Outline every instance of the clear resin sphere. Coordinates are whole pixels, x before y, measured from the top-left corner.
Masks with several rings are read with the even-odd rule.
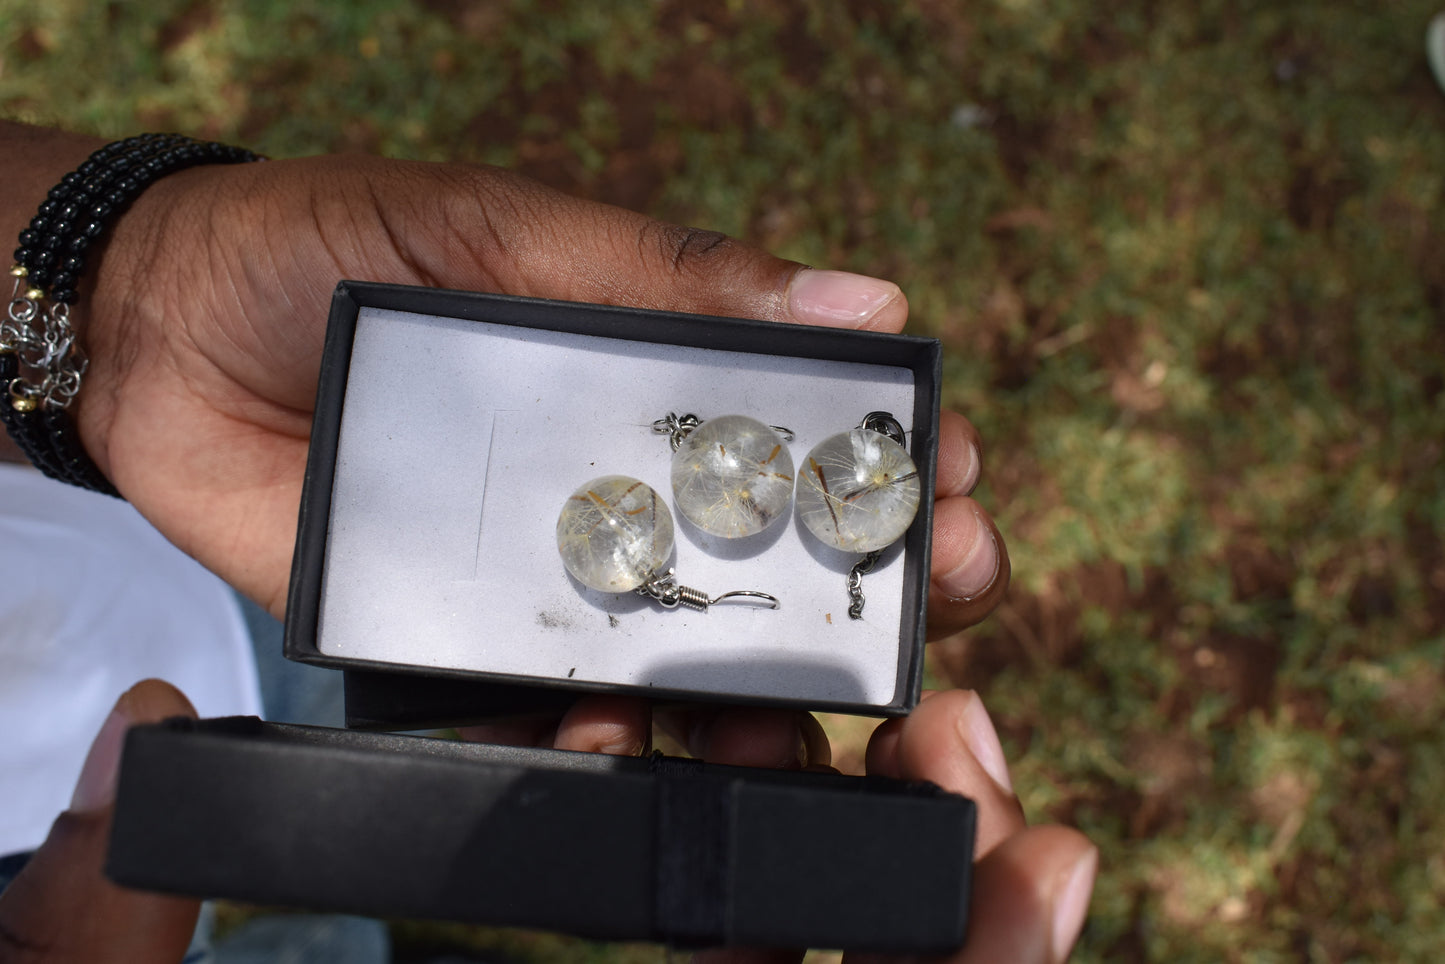
[[[815,447],[803,462],[797,489],[797,509],[802,522],[821,541],[840,550],[865,553],[891,545],[906,531],[917,513],[921,490],[916,467],[904,447],[883,434],[861,428],[831,436]]]
[[[592,480],[573,493],[565,503],[556,526],[557,545],[566,570],[588,588],[606,592],[625,592],[638,588],[663,569],[672,551],[674,539],[673,519],[666,506],[651,487],[633,478],[613,474]]]
[[[741,538],[761,532],[788,512],[794,488],[794,465],[784,440],[773,428],[747,416],[731,415],[705,420],[682,440],[672,462],[671,479],[677,510],[702,531],[725,538]]]

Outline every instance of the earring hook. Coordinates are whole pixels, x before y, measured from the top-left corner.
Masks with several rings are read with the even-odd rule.
[[[674,576],[674,570],[670,569],[661,576],[655,573],[641,586],[636,589],[637,594],[651,598],[665,608],[671,609],[681,605],[705,613],[709,607],[729,598],[742,597],[767,601],[771,610],[780,609],[780,601],[770,594],[753,590],[734,590],[710,598],[706,593],[677,583]]]

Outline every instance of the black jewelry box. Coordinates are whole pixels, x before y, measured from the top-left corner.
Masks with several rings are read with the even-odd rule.
[[[584,693],[615,693],[675,702],[749,704],[896,717],[919,700],[937,445],[940,351],[933,340],[343,281],[332,306],[299,521],[285,636],[286,656],[346,672],[348,731],[229,719],[139,727],[127,736],[107,873],[126,886],[279,905],[542,928],[596,938],[664,941],[678,945],[811,946],[906,952],[950,951],[964,940],[976,817],[973,802],[926,785],[822,773],[784,773],[657,757],[641,760],[370,733],[559,711]],[[668,500],[669,444],[650,425],[669,411],[748,415],[795,430],[795,461],[826,434],[848,429],[881,408],[905,427],[923,491],[917,519],[864,580],[865,618],[849,621],[844,577],[856,558],[811,543],[795,520],[733,546],[678,524],[677,578],[714,592],[747,587],[777,594],[782,610],[716,605],[704,613],[661,609],[648,598],[594,593],[564,575],[553,535],[562,500],[588,478],[616,472],[640,477]]]
[[[347,670],[350,723],[409,729],[443,720],[441,704],[547,708],[583,692],[625,693],[669,700],[771,705],[871,715],[901,715],[916,705],[921,679],[936,459],[941,349],[934,339],[348,282],[336,292],[322,367],[292,578],[285,647],[289,658]],[[671,448],[651,424],[668,413],[741,414],[793,429],[796,463],[822,438],[857,426],[867,412],[889,410],[905,428],[921,484],[920,511],[906,534],[862,581],[868,599],[861,621],[848,618],[847,572],[862,557],[825,547],[792,518],[756,536],[734,541],[707,536],[677,516],[676,578],[711,593],[748,587],[780,597],[780,611],[732,605],[666,611],[633,593],[611,595],[589,591],[565,575],[554,532],[560,507],[578,486],[599,475],[622,474],[644,480],[669,503]]]

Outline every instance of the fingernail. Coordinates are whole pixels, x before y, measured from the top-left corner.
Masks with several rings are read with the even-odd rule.
[[[126,711],[126,696],[122,695],[102,726],[87,755],[75,788],[70,806],[71,811],[88,811],[101,809],[111,804],[115,798],[119,761],[125,734],[132,722]]]
[[[810,764],[810,753],[807,738],[803,728],[805,724],[800,713],[795,731],[796,743],[794,753],[799,768],[807,768]]]
[[[999,568],[999,549],[991,528],[980,518],[976,517],[980,532],[968,554],[953,570],[935,577],[935,583],[951,598],[967,600],[976,597],[989,588],[997,577]]]
[[[977,446],[971,442],[967,446],[968,461],[963,474],[962,494],[971,495],[980,480],[981,474],[981,455]]]
[[[1096,848],[1091,847],[1067,873],[1069,877],[1058,893],[1054,903],[1053,928],[1053,960],[1062,962],[1066,959],[1084,924],[1097,872],[1098,852]]]
[[[689,728],[685,746],[691,756],[698,759],[708,758],[712,740],[713,728],[713,721],[711,717],[703,717],[693,722]]]
[[[856,274],[832,270],[804,269],[796,274],[790,287],[789,306],[792,314],[799,322],[835,327],[861,328],[885,307],[901,296],[900,288],[891,282]]]
[[[995,728],[980,698],[975,694],[965,709],[960,722],[961,736],[971,753],[996,784],[1007,794],[1014,793],[1005,755]]]
[[[599,741],[597,752],[608,755],[638,757],[646,754],[648,740],[630,733],[619,733]]]

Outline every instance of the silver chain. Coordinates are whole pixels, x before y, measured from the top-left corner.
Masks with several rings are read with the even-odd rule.
[[[862,576],[871,572],[881,557],[884,550],[880,549],[869,552],[850,569],[847,578],[847,590],[850,598],[849,615],[851,619],[861,619],[866,599],[862,589]],[[900,422],[888,412],[875,411],[867,414],[859,427],[863,429],[885,435],[901,445],[906,446],[906,436]]]
[[[853,619],[861,619],[866,599],[862,589],[862,576],[872,571],[882,555],[882,550],[874,550],[866,555],[850,569],[847,578],[847,588],[850,599],[849,616]]]
[[[15,352],[27,374],[14,378],[7,388],[13,400],[25,400],[33,407],[43,404],[55,408],[67,408],[80,390],[82,378],[88,366],[88,360],[79,346],[69,316],[69,305],[57,302],[45,305],[43,293],[38,289],[25,287],[26,275],[16,273],[14,286],[5,321],[0,323],[0,350]]]

